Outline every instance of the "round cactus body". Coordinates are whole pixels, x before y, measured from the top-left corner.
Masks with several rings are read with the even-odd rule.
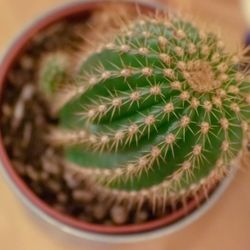
[[[82,60],[74,78],[76,83],[69,86],[59,95],[62,104],[59,111],[60,125],[52,134],[53,142],[64,147],[65,162],[78,173],[92,181],[100,193],[110,195],[117,201],[128,200],[140,205],[145,200],[149,200],[154,205],[183,200],[201,191],[206,192],[230,170],[230,163],[241,151],[249,120],[250,86],[244,74],[240,73],[238,57],[225,51],[223,42],[214,33],[204,33],[192,24],[176,17],[156,18],[143,17],[129,24],[114,36],[112,40]]]

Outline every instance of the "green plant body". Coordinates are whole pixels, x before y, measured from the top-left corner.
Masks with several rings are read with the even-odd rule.
[[[94,187],[102,194],[111,197],[116,201],[129,201],[133,204],[141,204],[147,200],[154,206],[164,206],[170,202],[175,205],[179,200],[183,202],[201,192],[206,193],[230,171],[233,160],[238,158],[243,149],[249,120],[250,87],[246,74],[239,71],[240,57],[226,51],[223,43],[216,34],[202,31],[190,22],[176,17],[167,16],[163,18],[142,17],[127,24],[114,34],[113,38],[87,55],[78,53],[79,62],[71,81],[67,80],[64,89],[56,88],[57,79],[66,76],[55,61],[53,70],[53,62],[43,67],[52,67],[48,70],[42,70],[43,74],[53,72],[53,76],[43,75],[41,79],[41,85],[46,86],[52,96],[51,102],[57,107],[60,123],[50,136],[52,144],[62,146],[64,150],[65,162],[79,174],[91,181]],[[50,86],[53,81],[53,94]]]

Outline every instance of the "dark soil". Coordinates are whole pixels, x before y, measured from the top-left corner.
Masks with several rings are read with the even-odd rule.
[[[86,184],[62,166],[59,159],[62,153],[50,147],[44,139],[44,136],[50,126],[57,123],[56,119],[50,115],[48,104],[39,91],[37,84],[37,78],[39,62],[44,55],[52,51],[63,50],[74,51],[82,40],[79,36],[79,31],[87,35],[88,29],[86,25],[87,18],[94,25],[97,19],[93,13],[84,17],[66,20],[60,22],[40,33],[30,42],[9,73],[7,80],[2,101],[1,131],[3,135],[5,147],[15,169],[25,182],[41,199],[54,208],[61,212],[85,221],[103,224],[113,224],[120,225],[132,223],[140,223],[154,219],[163,216],[162,212],[153,215],[150,209],[146,205],[140,211],[132,210],[128,211],[125,206],[107,204],[98,199],[98,196],[91,191]],[[172,208],[168,207],[165,213],[170,213]]]

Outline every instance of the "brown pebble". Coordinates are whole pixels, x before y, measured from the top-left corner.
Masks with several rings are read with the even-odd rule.
[[[21,163],[16,161],[12,161],[13,164],[15,169],[18,173],[18,174],[23,175],[25,174],[26,170],[25,171],[25,166]]]
[[[115,224],[111,221],[113,220],[108,219],[106,220],[104,220],[103,224],[109,226]]]
[[[8,76],[7,76],[9,81],[14,85],[19,87],[23,85],[28,79],[29,81],[30,75],[31,74],[25,74],[24,71],[20,70],[13,70],[9,72]]]
[[[50,173],[56,175],[60,172],[60,169],[58,163],[56,163],[49,159],[45,158],[43,158],[42,161],[42,166],[45,172]]]
[[[43,193],[43,187],[36,182],[33,182],[31,185],[32,189],[35,193],[39,195]]]
[[[23,133],[22,145],[25,147],[27,147],[28,143],[29,144],[31,137],[32,131],[32,127],[31,123],[26,123],[24,128]]]
[[[35,121],[34,122],[37,127],[41,127],[45,125],[45,120],[43,116],[40,114],[38,112],[35,118]],[[36,112],[35,110],[34,112]]]
[[[139,211],[137,212],[136,212],[134,220],[134,222],[139,224],[140,223],[147,221],[147,220],[149,216],[148,212],[146,211]]]
[[[48,179],[47,186],[51,191],[52,191],[56,193],[58,193],[61,189],[61,185],[58,181],[50,179],[49,181]]]
[[[68,197],[65,193],[61,192],[57,195],[57,198],[58,202],[64,204],[68,201]]]
[[[79,180],[77,180],[77,179],[72,173],[66,172],[65,171],[63,178],[64,176],[64,179],[69,188],[73,189],[77,187],[78,185],[79,187]]]
[[[9,105],[5,104],[3,104],[2,109],[3,115],[7,117],[11,116],[12,114],[12,109]]]
[[[31,99],[34,93],[34,86],[30,85],[32,84],[28,84],[24,86],[20,95],[18,99],[14,108],[12,124],[12,129],[15,131],[19,126],[25,114],[25,105],[27,101]]]
[[[61,166],[58,161],[56,153],[50,148],[48,148],[45,153],[44,157],[40,160],[42,160],[42,167],[44,170],[44,171],[49,173],[58,176],[61,171]]]
[[[19,159],[23,159],[23,153],[21,149],[19,148],[21,147],[14,147],[13,150],[13,155],[14,157],[13,158]]]
[[[49,178],[49,174],[46,172],[42,171],[40,175],[40,179],[43,181],[47,181]]]
[[[33,68],[34,62],[33,58],[29,56],[25,55],[21,57],[20,60],[20,64],[23,69],[28,70]]]
[[[34,181],[37,181],[39,178],[39,176],[37,172],[34,168],[33,166],[29,165],[27,165],[26,168],[26,170],[28,177]]]
[[[74,200],[82,202],[84,202],[88,203],[92,201],[94,197],[93,193],[92,193],[89,191],[78,189],[76,191],[75,189],[72,193],[72,196]]]
[[[23,100],[20,99],[16,104],[14,108],[13,118],[12,122],[11,126],[12,124],[12,130],[15,131],[19,126],[23,118],[25,110],[25,106]]]
[[[33,85],[29,84],[25,85],[21,93],[20,97],[22,101],[26,102],[32,98],[34,94],[34,92],[35,90]]]
[[[94,218],[98,220],[103,220],[107,214],[107,210],[105,206],[103,204],[99,204],[95,206],[93,206],[92,213]]]
[[[93,204],[91,203],[87,204],[84,204],[84,213],[88,216],[92,217],[93,215]]]
[[[118,225],[126,223],[128,219],[128,212],[125,207],[124,207],[120,205],[117,205],[113,207],[110,212],[110,217],[111,215],[112,221],[116,224],[120,224]]]

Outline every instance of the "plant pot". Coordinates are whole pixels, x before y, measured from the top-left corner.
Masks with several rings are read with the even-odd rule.
[[[116,226],[105,226],[76,220],[75,218],[60,213],[36,196],[14,169],[4,147],[2,136],[1,135],[0,142],[1,169],[8,182],[20,199],[36,216],[45,221],[53,228],[58,231],[71,237],[76,237],[82,239],[88,239],[100,242],[130,242],[154,238],[171,233],[184,227],[198,218],[214,204],[228,186],[232,179],[234,174],[233,172],[215,187],[212,188],[208,199],[201,194],[198,198],[200,206],[197,205],[197,200],[191,200],[184,209],[183,207],[170,214],[156,220],[136,225]],[[0,88],[1,96],[3,96],[7,75],[14,63],[21,54],[28,42],[37,34],[51,25],[66,17],[83,14],[96,8],[101,1],[82,1],[71,3],[55,9],[36,21],[23,32],[17,38],[6,52],[1,61],[0,78]],[[136,4],[141,7],[144,11],[152,11],[156,9],[162,9],[162,6],[148,4],[141,2]],[[133,2],[129,2],[125,4],[135,5]]]

